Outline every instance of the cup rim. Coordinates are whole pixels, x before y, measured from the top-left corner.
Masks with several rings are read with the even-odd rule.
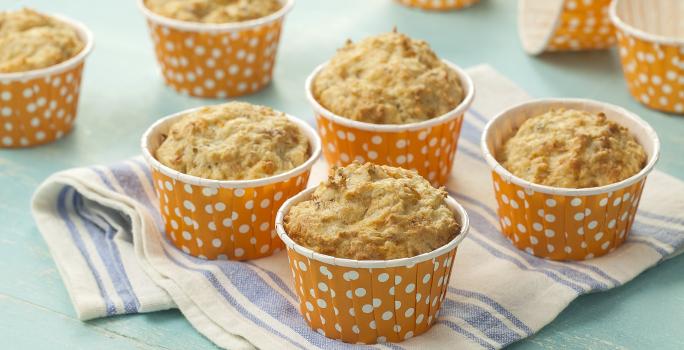
[[[537,46],[533,46],[528,42],[526,28],[522,20],[523,16],[528,12],[527,6],[530,1],[540,1],[538,0],[522,0],[518,2],[517,17],[517,24],[519,36],[524,51],[531,55],[538,55],[544,52],[547,48],[557,29],[561,22],[561,16],[564,11],[564,0],[541,0],[545,2],[555,1],[554,6],[555,17],[553,21],[547,29],[548,29],[544,37]]]
[[[475,90],[473,82],[469,75],[461,68],[454,64],[444,59],[440,60],[457,73],[461,85],[465,92],[463,100],[453,109],[437,117],[419,122],[403,124],[377,124],[353,120],[335,114],[321,105],[313,95],[312,87],[314,80],[321,70],[331,62],[329,60],[317,66],[314,70],[307,78],[305,84],[305,88],[306,96],[309,102],[313,107],[315,112],[336,123],[347,127],[374,132],[399,132],[412,131],[424,129],[437,125],[456,118],[464,113],[470,106],[474,98]]]
[[[520,103],[505,109],[489,121],[484,128],[481,138],[480,147],[486,162],[492,170],[496,172],[505,179],[515,184],[534,191],[553,195],[574,196],[586,196],[612,192],[631,185],[646,177],[653,169],[660,156],[660,141],[654,129],[646,122],[635,114],[621,107],[607,103],[587,99],[571,98],[551,98],[547,99],[536,99]],[[487,142],[495,121],[509,117],[520,110],[539,105],[546,105],[560,107],[577,104],[583,104],[610,109],[626,118],[630,119],[646,132],[653,141],[653,154],[646,165],[637,173],[628,178],[618,182],[603,186],[587,188],[563,188],[537,184],[523,179],[514,175],[499,163],[489,149]]]
[[[339,266],[357,268],[383,268],[392,267],[409,266],[432,259],[454,249],[464,240],[468,233],[470,227],[469,218],[464,208],[452,196],[446,196],[445,201],[454,214],[457,214],[461,220],[461,225],[459,233],[450,241],[446,244],[430,252],[424,253],[413,257],[384,260],[359,260],[343,258],[339,258],[319,253],[300,245],[292,240],[288,235],[284,227],[284,219],[289,210],[293,205],[309,198],[312,193],[319,187],[315,186],[307,189],[288,199],[278,210],[275,221],[277,234],[286,246],[290,247],[300,254],[323,263]]]
[[[669,45],[684,46],[684,39],[675,38],[657,34],[653,34],[637,28],[623,21],[617,13],[617,6],[620,0],[613,0],[609,7],[609,15],[612,22],[616,27],[632,36],[633,36],[645,41],[653,42],[665,45]]]
[[[207,106],[201,106],[178,112],[162,118],[153,123],[144,133],[141,138],[141,146],[143,157],[150,166],[159,171],[165,175],[188,184],[204,187],[217,188],[253,188],[284,181],[300,174],[312,168],[315,162],[319,159],[321,152],[321,141],[314,128],[302,120],[288,114],[285,114],[288,119],[296,124],[305,133],[308,138],[311,149],[311,153],[309,157],[305,162],[294,168],[286,172],[263,178],[246,180],[218,180],[203,178],[183,173],[170,168],[158,161],[151,152],[149,145],[149,141],[153,133],[157,132],[159,128],[172,121],[179,119],[188,114],[198,110]]]
[[[283,6],[277,11],[266,16],[241,22],[215,23],[209,23],[184,21],[163,16],[152,11],[145,5],[145,0],[137,0],[138,6],[146,18],[158,24],[161,24],[175,29],[198,32],[206,31],[213,32],[225,32],[240,31],[261,26],[268,23],[273,22],[285,16],[294,6],[295,0],[282,0]]]
[[[63,72],[72,68],[83,61],[91,52],[94,46],[94,37],[92,31],[81,22],[69,18],[60,14],[48,14],[40,12],[42,14],[51,17],[65,23],[77,31],[79,38],[84,41],[84,46],[81,51],[74,56],[62,62],[46,67],[26,71],[6,73],[0,73],[0,81],[7,81],[24,80],[37,78],[52,75]]]

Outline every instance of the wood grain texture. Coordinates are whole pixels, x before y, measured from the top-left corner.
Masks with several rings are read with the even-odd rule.
[[[99,0],[96,5],[86,0],[22,0],[0,2],[0,8],[28,6],[48,12],[57,12],[82,21],[93,30],[96,42],[94,52],[86,64],[77,126],[69,136],[54,144],[26,150],[0,150],[0,334],[11,348],[90,349],[214,349],[213,345],[193,329],[177,310],[83,322],[77,320],[54,263],[30,216],[29,203],[35,187],[52,172],[76,166],[111,162],[138,154],[139,137],[148,125],[165,114],[217,101],[191,98],[178,95],[164,85],[158,71],[144,20],[133,1]],[[286,20],[273,83],[262,92],[242,99],[249,102],[265,104],[313,122],[313,116],[304,95],[304,80],[314,67],[329,58],[347,38],[358,39],[371,34],[390,30],[394,26],[414,37],[427,39],[440,55],[465,67],[486,62],[537,97],[587,97],[620,105],[637,113],[654,126],[663,141],[663,153],[658,168],[684,180],[684,119],[648,110],[632,100],[627,91],[615,51],[542,55],[536,58],[525,55],[517,38],[515,2],[510,0],[484,0],[467,10],[450,13],[436,13],[407,8],[389,0],[360,0],[332,1],[298,0],[294,10]],[[515,349],[607,349],[640,348],[675,349],[684,347],[681,328],[684,323],[684,282],[681,278],[684,258],[680,257],[661,264],[622,288],[579,298],[553,322],[537,335],[514,345]]]

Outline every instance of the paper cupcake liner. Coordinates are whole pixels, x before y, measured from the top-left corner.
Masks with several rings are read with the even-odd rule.
[[[402,4],[411,7],[419,8],[425,10],[445,11],[456,10],[468,7],[476,4],[480,0],[396,0]]]
[[[270,83],[276,56],[284,16],[294,6],[294,0],[284,0],[284,6],[274,14],[259,19],[235,23],[211,24],[179,21],[156,14],[145,7],[144,0],[139,0],[139,6],[147,19],[157,58],[165,82],[178,92],[198,97],[215,98],[235,97],[256,92]]]
[[[641,11],[644,2],[619,0],[614,2],[610,10],[610,16],[617,29],[618,46],[625,78],[630,92],[635,99],[647,106],[654,109],[674,113],[684,113],[684,50],[684,39],[675,37],[679,22],[673,14],[681,13],[682,3],[678,1],[662,0],[653,1],[649,3],[648,12]]]
[[[169,242],[187,254],[205,259],[249,260],[267,256],[283,248],[283,244],[277,236],[274,225],[276,212],[285,200],[305,189],[312,166],[320,156],[320,141],[313,128],[296,118],[288,116],[291,121],[295,122],[310,140],[311,157],[303,164],[285,173],[262,179],[223,181],[205,179],[181,173],[167,167],[160,163],[153,155],[161,142],[161,135],[166,132],[175,121],[194,110],[187,110],[162,119],[151,126],[142,138],[143,157],[151,168],[155,188],[159,198],[159,208],[165,227],[165,234]]]
[[[291,206],[309,197],[316,188],[311,188],[288,200],[279,211],[276,220],[276,230],[286,246],[295,289],[300,303],[300,311],[306,321],[313,329],[327,337],[350,343],[361,343],[370,344],[386,342],[399,342],[425,332],[437,319],[440,307],[446,293],[457,247],[467,234],[469,227],[466,211],[450,197],[445,201],[459,218],[462,231],[452,241],[432,252],[409,258],[380,261],[363,261],[337,258],[317,253],[299,245],[290,239],[284,229],[283,220]]]
[[[582,260],[600,256],[612,251],[621,245],[629,234],[648,173],[652,170],[659,156],[660,144],[655,131],[645,122],[635,115],[619,107],[595,101],[576,99],[548,99],[524,103],[506,110],[488,123],[483,133],[481,147],[486,160],[491,168],[495,195],[498,206],[497,210],[502,232],[518,248],[536,256],[554,260]],[[628,128],[644,148],[648,156],[648,163],[640,172],[623,181],[602,187],[579,189],[558,188],[534,184],[513,175],[497,162],[494,154],[527,118],[541,114],[558,107],[570,108],[596,113],[603,112],[610,119]]]
[[[9,73],[0,73],[0,148],[13,148],[34,146],[51,142],[61,138],[71,130],[76,119],[82,72],[85,60],[93,46],[93,37],[91,32],[81,23],[59,16],[52,16],[76,29],[81,39],[85,44],[83,50],[75,56],[59,64],[45,68],[25,72]]]
[[[313,107],[317,122],[319,134],[323,141],[323,152],[328,164],[342,166],[349,164],[354,161],[367,162],[405,168],[416,171],[436,186],[444,185],[448,179],[456,152],[464,114],[474,98],[474,87],[472,81],[464,71],[449,62],[445,61],[458,75],[465,93],[463,101],[453,110],[439,117],[423,122],[399,125],[373,124],[351,120],[334,114],[320,105],[313,96],[311,88],[315,77],[325,65],[318,66],[306,81],[307,98]]]
[[[615,43],[614,28],[607,13],[611,0],[520,0],[518,10],[518,26],[523,47],[527,53],[536,55],[546,51],[572,51],[602,49],[610,47]]]

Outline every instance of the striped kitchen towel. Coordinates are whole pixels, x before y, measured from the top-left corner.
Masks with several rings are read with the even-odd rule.
[[[33,212],[38,227],[51,251],[79,317],[83,320],[120,314],[145,312],[178,307],[197,330],[221,347],[233,349],[257,347],[267,349],[279,347],[309,349],[351,348],[356,346],[331,340],[311,330],[300,316],[285,253],[281,252],[271,257],[248,262],[206,261],[185,255],[165,241],[149,170],[139,157],[111,166],[98,166],[69,170],[53,175],[38,188],[33,201]],[[529,98],[522,90],[487,66],[480,66],[469,70],[477,87],[477,97],[465,120],[453,173],[447,188],[465,207],[471,217],[472,231],[459,248],[448,292],[438,321],[427,334],[396,344],[379,344],[379,348],[437,349],[444,348],[479,348],[496,349],[531,335],[548,323],[574,299],[583,294],[610,289],[624,284],[646,269],[681,252],[684,242],[684,183],[656,170],[650,175],[632,232],[625,244],[607,256],[583,262],[563,263],[539,259],[517,250],[499,232],[489,171],[479,152],[479,137],[486,121],[503,108]],[[326,165],[320,162],[313,170],[311,185],[326,177]]]

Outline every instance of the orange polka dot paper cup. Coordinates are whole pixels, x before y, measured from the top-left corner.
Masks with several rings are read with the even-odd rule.
[[[469,225],[468,217],[463,207],[449,196],[445,201],[459,220],[461,231],[452,241],[434,251],[409,258],[381,261],[343,259],[317,253],[294,242],[285,231],[284,218],[293,205],[309,198],[315,188],[310,188],[285,202],[279,211],[276,220],[276,227],[278,234],[286,246],[295,289],[299,299],[301,313],[311,328],[328,337],[350,343],[361,343],[370,344],[388,342],[399,342],[425,332],[436,322],[442,302],[446,294],[457,248],[468,233]]]
[[[520,0],[518,11],[518,24],[519,34],[525,51],[529,54],[535,55],[550,51],[573,51],[603,49],[611,47],[615,42],[615,30],[610,21],[608,10],[611,0]]]
[[[425,10],[442,11],[446,11],[457,10],[469,7],[479,2],[479,0],[396,0],[402,4],[411,7],[419,8]]]
[[[290,171],[263,179],[222,181],[202,178],[181,173],[162,164],[153,156],[170,127],[180,118],[195,110],[187,110],[161,119],[151,126],[142,137],[141,145],[144,158],[151,168],[154,185],[159,198],[159,208],[165,227],[165,235],[170,243],[187,254],[205,259],[249,260],[267,256],[282,249],[284,245],[277,236],[273,225],[277,210],[285,200],[305,189],[312,166],[321,155],[320,140],[314,129],[304,122],[294,117],[287,115],[308,136],[310,147],[310,158],[304,163]]]
[[[306,81],[306,89],[307,97],[314,110],[319,132],[323,143],[323,153],[329,165],[345,166],[354,161],[367,162],[404,168],[416,171],[436,186],[445,185],[448,179],[457,147],[464,115],[473,100],[475,92],[472,80],[463,70],[450,62],[443,61],[458,74],[464,93],[464,98],[458,106],[444,115],[422,122],[403,124],[374,124],[352,120],[335,114],[323,107],[314,97],[312,87],[314,79],[327,63],[323,64],[316,68]]]
[[[549,99],[527,102],[507,109],[489,122],[484,129],[481,146],[486,161],[491,168],[500,224],[502,232],[517,248],[539,257],[555,260],[583,260],[607,254],[621,245],[629,234],[647,176],[655,165],[659,157],[660,143],[655,131],[639,117],[620,107],[596,101],[577,99]],[[506,140],[513,136],[518,127],[527,119],[547,112],[552,108],[562,108],[586,111],[592,113],[605,113],[607,118],[629,129],[643,147],[648,157],[647,165],[637,174],[620,182],[601,187],[577,189],[552,187],[535,184],[515,176],[498,163],[495,156]]]
[[[0,148],[14,148],[35,146],[55,141],[67,134],[73,127],[77,113],[77,109],[80,92],[81,80],[85,60],[92,50],[94,41],[91,31],[84,24],[59,16],[52,16],[73,27],[77,32],[85,47],[75,56],[61,63],[48,67],[24,72],[8,73],[0,73]]]
[[[151,11],[145,5],[144,0],[138,0],[139,7],[146,17],[161,72],[166,84],[182,94],[206,98],[220,98],[241,96],[259,91],[270,83],[284,17],[293,8],[294,0],[283,0],[283,8],[272,14],[261,18],[240,22],[215,24],[182,21],[162,16]]]
[[[684,7],[681,1],[671,0],[652,0],[647,7],[640,1],[632,1],[618,0],[611,5],[610,16],[617,29],[618,46],[625,78],[630,92],[634,98],[650,108],[666,112],[684,114],[684,38],[681,33],[680,16]]]

